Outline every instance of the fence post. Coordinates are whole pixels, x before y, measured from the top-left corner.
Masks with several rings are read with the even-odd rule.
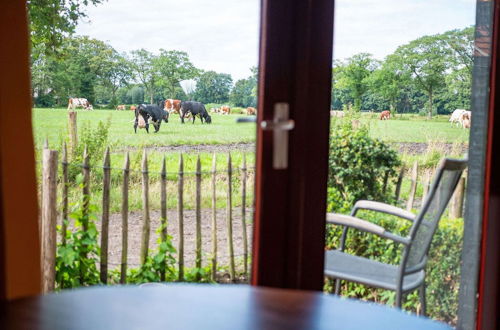
[[[228,186],[227,191],[227,199],[226,218],[227,232],[228,252],[230,260],[230,277],[231,281],[235,281],[235,269],[234,252],[232,226],[232,169],[231,156],[228,152],[227,167],[227,182]]]
[[[66,236],[68,221],[69,221],[68,216],[68,163],[67,146],[65,142],[63,143],[62,158],[62,222],[61,227],[62,235],[62,245],[66,245]]]
[[[145,264],[148,255],[150,232],[150,226],[149,203],[149,180],[147,158],[147,154],[146,150],[143,151],[142,168],[142,188],[143,192],[142,196],[143,210],[143,226],[142,230],[141,257],[141,265]]]
[[[41,223],[41,255],[42,277],[42,290],[44,293],[53,291],[55,287],[55,272],[56,244],[57,206],[57,170],[58,152],[53,150],[45,149],[43,151],[42,189],[43,193]]]
[[[71,157],[69,158],[73,159],[77,149],[78,140],[77,135],[77,112],[73,111],[69,111],[68,114],[68,126],[70,138],[69,140],[70,144],[70,153]]]
[[[109,218],[110,196],[110,178],[111,180],[110,171],[110,154],[109,147],[107,147],[104,155],[103,168],[103,191],[102,210],[101,233],[101,245],[100,268],[100,279],[102,283],[107,284],[108,266],[108,252],[109,230]]]
[[[417,186],[418,168],[418,162],[416,161],[415,160],[412,170],[411,185],[409,197],[406,208],[409,211],[411,211],[413,207],[416,191]]]
[[[389,177],[389,173],[390,172],[386,171],[384,176],[383,183],[382,192],[385,196],[385,194],[387,190],[388,181]]]
[[[178,185],[178,222],[179,230],[178,253],[178,277],[179,281],[184,281],[184,234],[183,211],[183,174],[184,176],[183,169],[183,156],[181,152],[179,160]]]
[[[121,214],[122,218],[122,244],[121,267],[121,272],[120,283],[125,285],[127,274],[127,264],[128,242],[128,210],[129,206],[128,202],[129,196],[129,173],[130,165],[129,154],[127,151],[125,158],[123,170],[122,200]]]
[[[423,188],[422,204],[425,200],[429,191],[430,183],[431,172],[428,168],[424,173]]]
[[[202,250],[201,215],[201,168],[200,155],[198,154],[196,166],[196,191],[195,202],[196,224],[196,260],[195,264],[197,269],[201,269],[202,265]],[[200,272],[196,272],[196,278],[198,281],[201,279]]]
[[[88,232],[89,214],[90,190],[90,175],[89,156],[87,146],[85,146],[83,156],[82,173],[83,171],[82,206],[82,228],[84,232]],[[80,284],[83,285],[85,278],[85,270],[86,266],[82,263],[80,263],[80,270],[79,268],[80,276]],[[80,256],[80,260],[83,260],[87,258],[87,252],[81,252]],[[84,251],[88,248],[86,243],[82,243],[83,247],[82,251]]]
[[[216,155],[214,152],[212,162],[212,224],[211,228],[212,232],[212,272],[211,277],[212,281],[216,281],[217,265],[217,233],[216,210]]]
[[[166,160],[165,155],[163,158],[161,172],[161,217],[160,222],[161,220],[160,238],[162,243],[166,242],[167,236],[167,192],[166,187],[167,183]],[[165,261],[162,263],[162,267],[160,271],[160,280],[165,282],[165,265],[166,265]]]
[[[244,273],[246,277],[248,270],[248,241],[247,237],[246,218],[246,188],[247,174],[246,159],[246,155],[247,154],[243,153],[243,158],[241,170],[242,172],[241,184],[242,204],[241,208],[242,224],[243,247],[244,267]]]
[[[399,173],[398,178],[396,185],[395,194],[395,198],[396,202],[399,201],[400,193],[403,177],[404,177],[405,167],[403,164],[402,166]]]
[[[465,177],[461,177],[459,181],[456,189],[453,196],[450,211],[450,218],[454,219],[463,217],[464,190],[465,192]]]

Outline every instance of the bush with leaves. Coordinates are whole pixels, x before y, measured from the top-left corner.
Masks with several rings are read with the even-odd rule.
[[[95,215],[97,208],[93,205],[89,205],[88,214],[85,214],[83,204],[74,204],[74,211],[69,214],[69,218],[72,219],[74,224],[72,229],[68,229],[65,233],[60,232],[62,227],[58,226],[58,230],[65,238],[65,243],[59,243],[57,248],[56,259],[56,288],[61,289],[91,285],[99,283],[99,273],[97,266],[99,261],[100,249],[98,245],[98,231],[95,223],[96,219]],[[82,185],[82,176],[78,175],[77,181],[80,186]],[[69,228],[69,221],[65,219],[67,228]],[[85,226],[88,229],[84,230]]]
[[[401,163],[396,151],[380,140],[371,138],[367,126],[362,126],[354,129],[351,120],[345,120],[333,127],[330,139],[329,166],[329,175],[328,179],[330,211],[339,211],[360,199],[368,199],[380,201],[387,201],[390,197],[382,190],[386,176],[388,181],[396,177],[396,169]]]

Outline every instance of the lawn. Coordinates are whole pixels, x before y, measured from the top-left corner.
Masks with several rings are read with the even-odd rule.
[[[215,144],[225,144],[251,142],[255,141],[255,125],[250,123],[236,124],[237,115],[226,116],[218,115],[212,116],[213,122],[209,125],[202,124],[197,118],[195,124],[187,123],[183,125],[177,115],[172,115],[168,124],[163,122],[159,133],[153,133],[154,129],[150,125],[150,135],[143,129],[139,129],[136,135],[133,129],[134,112],[130,111],[102,110],[89,111],[79,110],[77,116],[79,130],[87,121],[93,128],[99,120],[105,121],[110,117],[111,123],[109,134],[109,142],[115,149],[130,146],[134,147],[153,146],[180,145]],[[67,134],[67,109],[45,109],[35,108],[33,112],[33,119],[35,140],[36,146],[41,146],[47,137],[50,145],[59,144]]]

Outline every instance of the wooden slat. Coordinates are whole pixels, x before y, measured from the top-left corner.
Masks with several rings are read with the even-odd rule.
[[[428,194],[430,186],[431,172],[429,169],[424,172],[423,187],[422,203],[424,202]]]
[[[407,210],[410,211],[412,210],[415,198],[416,190],[417,186],[418,170],[418,162],[416,161],[415,160],[412,170],[411,185],[410,192],[406,207]]]
[[[120,283],[125,285],[127,276],[127,265],[128,243],[128,227],[129,189],[129,173],[130,165],[129,154],[127,151],[125,158],[123,169],[122,197],[121,211],[122,221],[122,243],[121,266],[121,270]]]
[[[88,232],[89,214],[90,190],[90,176],[89,157],[88,153],[87,146],[85,146],[83,156],[82,172],[83,172],[82,203],[82,228],[84,232]],[[80,263],[80,270],[79,268],[80,276],[80,285],[84,285],[85,271],[86,266],[82,263]],[[85,252],[86,248],[86,244],[82,243],[83,247],[84,247],[80,255],[80,259],[87,259],[87,253]]]
[[[244,268],[244,273],[246,277],[248,273],[248,243],[246,223],[246,191],[247,173],[246,160],[246,156],[247,155],[243,154],[243,158],[241,170],[242,171],[241,184],[242,203],[241,207],[242,227],[243,248]]]
[[[465,192],[465,177],[461,177],[453,196],[450,211],[450,218],[455,219],[464,217],[463,216],[463,208]]]
[[[162,162],[161,175],[161,191],[160,195],[161,200],[160,204],[161,212],[161,216],[160,223],[161,221],[160,237],[161,243],[166,242],[167,236],[167,180],[166,163],[166,159],[164,155]],[[160,277],[161,281],[165,281],[165,263],[164,261],[162,267],[160,271]]]
[[[179,229],[178,252],[178,280],[183,282],[184,278],[184,234],[183,211],[183,194],[184,180],[183,176],[184,176],[183,170],[184,166],[183,161],[183,156],[181,152],[179,160],[178,185],[178,223]]]
[[[109,220],[110,198],[110,186],[111,182],[110,163],[110,154],[109,147],[107,147],[104,155],[103,168],[103,189],[102,210],[101,233],[101,239],[100,272],[100,279],[102,283],[107,284],[108,270],[108,257],[109,235]]]
[[[150,225],[149,202],[149,178],[148,167],[147,154],[145,149],[143,153],[142,166],[142,193],[143,215],[143,223],[141,245],[141,257],[140,261],[142,266],[145,263],[148,255],[149,246],[150,230]]]
[[[397,181],[395,191],[395,200],[398,201],[399,201],[400,194],[401,188],[402,183],[405,171],[405,166],[403,165],[400,170]]]
[[[73,111],[69,111],[68,114],[68,124],[70,148],[70,159],[73,159],[75,155],[77,148],[78,141],[77,134],[77,112]]]
[[[216,206],[216,174],[217,176],[216,169],[216,155],[214,152],[212,162],[212,222],[211,227],[212,235],[211,240],[212,238],[212,263],[211,261],[212,266],[211,279],[212,281],[216,281],[217,273],[217,223],[216,219],[217,215]]]
[[[69,221],[68,214],[68,184],[69,186],[68,177],[68,163],[67,146],[65,142],[63,143],[62,158],[62,189],[62,222],[61,226],[62,238],[62,245],[66,245],[66,238],[67,226]]]
[[[195,265],[198,270],[202,268],[202,243],[201,220],[201,166],[200,157],[198,153],[196,168],[196,190],[195,203],[196,225],[196,252],[195,250],[196,258]],[[196,280],[200,281],[200,272],[196,272]]]
[[[43,153],[42,188],[43,192],[41,224],[41,242],[42,290],[44,293],[53,291],[55,287],[55,272],[56,244],[57,208],[57,170],[58,152],[53,150],[45,149]]]
[[[232,216],[232,167],[231,156],[228,152],[227,165],[227,192],[226,219],[227,235],[228,253],[230,260],[230,269],[229,267],[231,281],[234,281],[236,276],[235,271],[234,248],[233,239]]]

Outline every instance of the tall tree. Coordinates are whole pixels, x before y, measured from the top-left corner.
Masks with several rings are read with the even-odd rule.
[[[424,36],[398,48],[395,53],[396,56],[400,57],[403,70],[412,76],[414,82],[416,87],[426,93],[428,98],[428,118],[432,117],[433,105],[433,97],[436,92],[445,85],[445,76],[448,66],[447,59],[450,52],[439,42],[440,36],[436,35],[433,36]]]
[[[184,80],[192,79],[198,76],[199,70],[190,62],[188,54],[186,52],[173,50],[168,51],[160,48],[160,55],[152,60],[154,70],[157,72],[158,78],[155,82],[156,85],[160,90],[164,98],[171,98],[183,91],[179,83]]]
[[[368,78],[378,65],[377,61],[373,59],[371,54],[365,53],[360,53],[348,58],[345,64],[338,67],[336,87],[342,89],[348,89],[350,92],[354,101],[354,109],[358,111],[361,110],[361,104],[363,95],[369,90],[369,83]]]
[[[195,99],[203,103],[225,103],[229,101],[229,94],[231,90],[232,86],[232,79],[229,74],[221,73],[217,73],[214,71],[207,71],[200,75],[196,80],[196,89],[194,94]]]
[[[131,52],[131,68],[145,88],[148,95],[150,99],[150,103],[153,103],[154,99],[154,93],[155,85],[159,79],[159,75],[154,65],[155,57],[152,53],[144,49],[136,50]]]
[[[79,19],[86,17],[85,8],[90,5],[96,5],[105,1],[103,0],[28,0],[27,5],[30,23],[30,27],[31,41],[34,47],[41,44],[45,45],[43,52],[47,54],[54,54],[62,44],[65,38],[73,34],[76,26]]]
[[[128,84],[132,77],[132,73],[131,64],[127,59],[124,54],[120,54],[113,49],[104,60],[106,62],[101,74],[100,79],[103,86],[110,90],[111,94],[111,103],[110,101],[112,107],[116,106],[117,102],[116,91],[121,87]]]

